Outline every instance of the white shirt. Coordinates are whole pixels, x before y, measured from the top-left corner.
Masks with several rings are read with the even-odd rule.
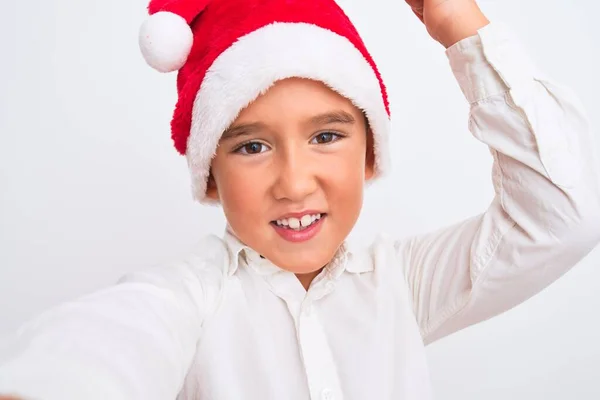
[[[496,195],[486,212],[463,222],[426,235],[400,240],[381,238],[364,250],[343,247],[306,292],[294,275],[271,264],[226,232],[224,238],[208,237],[185,262],[130,275],[116,286],[49,311],[26,326],[9,346],[13,358],[0,369],[0,391],[42,400],[101,399],[177,399],[219,400],[248,399],[329,400],[388,399],[423,400],[431,397],[424,345],[504,311],[529,298],[566,272],[600,241],[600,185],[590,132],[579,102],[570,91],[541,75],[513,37],[493,23],[447,50],[452,70],[471,107],[468,126],[475,137],[488,145],[495,161],[492,176]]]

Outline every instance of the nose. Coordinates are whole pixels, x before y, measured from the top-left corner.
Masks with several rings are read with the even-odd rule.
[[[318,186],[318,181],[315,169],[315,165],[301,149],[289,149],[284,152],[280,152],[277,156],[277,161],[275,166],[277,178],[273,186],[273,191],[274,197],[278,200],[287,200],[297,203],[303,201],[317,190]]]

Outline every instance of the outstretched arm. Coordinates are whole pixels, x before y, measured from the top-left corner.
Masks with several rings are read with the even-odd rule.
[[[42,315],[24,327],[8,345],[8,359],[6,364],[0,366],[0,395],[19,396],[25,399],[173,399],[178,395],[194,356],[204,320],[218,286],[213,283],[219,279],[206,279],[195,265],[185,263],[178,266],[158,269],[132,275],[113,287],[61,306]]]
[[[581,105],[572,92],[544,76],[533,64],[517,39],[508,31],[494,24],[488,24],[472,0],[425,0],[423,9],[414,9],[423,19],[433,37],[449,47],[447,52],[453,72],[470,106],[469,129],[477,139],[488,145],[494,160],[492,178],[496,196],[488,209],[483,213],[453,226],[396,243],[396,253],[404,267],[404,277],[411,291],[414,310],[426,343],[503,312],[537,293],[565,273],[586,255],[600,240],[600,180],[594,142]],[[441,11],[459,12],[465,6],[463,15],[445,14]],[[458,26],[454,20],[463,21]],[[437,11],[439,20],[433,17]]]

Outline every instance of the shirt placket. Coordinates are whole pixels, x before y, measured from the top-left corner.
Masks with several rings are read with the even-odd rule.
[[[343,396],[336,366],[323,326],[319,317],[318,306],[318,301],[334,289],[335,283],[323,272],[326,276],[319,280],[305,292],[300,283],[293,273],[281,272],[266,278],[269,285],[274,293],[285,301],[289,311],[294,320],[298,343],[304,366],[310,394],[312,400],[342,400]]]

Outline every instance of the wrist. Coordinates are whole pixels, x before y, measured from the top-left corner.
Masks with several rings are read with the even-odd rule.
[[[431,36],[446,48],[450,47],[456,43],[466,38],[477,34],[478,30],[489,24],[489,21],[479,8],[476,3],[472,2],[470,6],[465,9],[457,10],[447,15],[439,23],[433,23],[430,32]]]

